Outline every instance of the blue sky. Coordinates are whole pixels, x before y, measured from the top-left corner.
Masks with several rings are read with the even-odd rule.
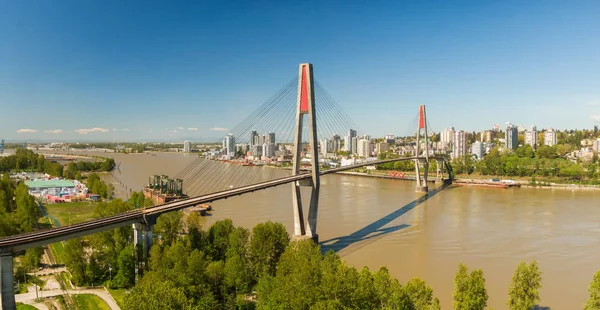
[[[427,105],[429,121],[435,131],[451,126],[467,130],[479,130],[507,122],[558,128],[591,128],[600,121],[600,2],[596,1],[182,1],[96,1],[92,0],[18,1],[0,0],[0,137],[8,139],[121,140],[152,140],[217,137],[225,132],[211,129],[232,128],[296,75],[298,62],[314,63],[315,77],[364,131],[378,137],[387,133],[410,134],[419,103]]]

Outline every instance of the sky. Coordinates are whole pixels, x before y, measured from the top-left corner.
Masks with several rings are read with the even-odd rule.
[[[20,1],[0,0],[0,137],[9,140],[143,141],[217,139],[250,114],[298,73],[298,63],[309,62],[314,65],[314,76],[361,129],[374,136],[411,134],[419,105],[426,104],[430,130],[438,131],[451,126],[469,131],[489,129],[495,124],[535,124],[539,128],[591,128],[600,122],[600,1],[203,1],[124,1],[102,0]]]

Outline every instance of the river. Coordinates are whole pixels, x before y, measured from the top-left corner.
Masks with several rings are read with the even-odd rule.
[[[350,176],[329,175],[322,178],[318,228],[319,236],[323,247],[336,250],[348,264],[360,268],[367,266],[373,270],[386,265],[393,276],[404,282],[414,277],[423,278],[434,290],[434,295],[440,298],[442,309],[452,308],[453,280],[459,263],[464,263],[470,268],[481,268],[484,272],[489,297],[488,306],[505,310],[509,283],[517,264],[522,260],[538,260],[542,274],[541,305],[555,309],[581,309],[588,295],[587,288],[596,270],[600,269],[600,208],[597,202],[599,192],[524,188],[506,189],[451,186],[443,189],[430,188],[430,194],[424,197],[414,191],[414,182]],[[203,218],[203,226],[207,227],[217,220],[231,218],[235,224],[250,228],[258,223],[270,220],[284,223],[292,234],[291,185],[277,187],[216,202],[211,216]],[[129,188],[140,190],[151,174],[167,174],[173,176],[194,160],[195,155],[166,153],[157,155],[139,154],[95,154],[113,157],[121,163],[120,170],[113,173]]]

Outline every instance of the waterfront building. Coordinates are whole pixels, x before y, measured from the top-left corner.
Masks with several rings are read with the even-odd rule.
[[[357,145],[358,139],[355,135],[355,137],[352,137],[351,142],[351,154],[357,154]]]
[[[518,129],[516,126],[512,125],[508,122],[507,125],[505,133],[505,147],[506,149],[515,150],[518,146]]]
[[[250,135],[250,142],[249,140],[250,147],[254,147],[253,146],[258,144],[258,136],[257,131],[252,131]]]
[[[191,152],[191,142],[186,140],[185,142],[184,140],[183,148],[183,152],[187,153]]]
[[[350,129],[348,134],[344,139],[345,151],[352,153],[355,153],[356,147],[355,145],[353,146],[353,142],[355,144],[356,138],[357,133],[356,130]]]
[[[235,157],[235,150],[236,152],[235,143],[235,137],[230,132],[224,139],[223,143],[224,147],[224,154],[231,158]]]
[[[461,157],[467,154],[467,132],[463,131],[464,130],[454,131],[454,138],[452,142],[453,147],[452,150],[452,157],[453,159]]]
[[[332,144],[334,144],[329,139],[325,138],[320,140],[320,152],[324,157],[328,154],[326,153],[331,153],[333,150]]]
[[[341,140],[340,136],[336,134],[332,138],[331,144],[332,142],[332,152],[337,152],[341,151],[342,140]]]
[[[273,132],[270,133],[269,132],[265,138],[265,143],[270,143],[274,144],[276,143],[275,138],[275,133]]]
[[[482,160],[484,155],[485,155],[485,146],[483,142],[477,141],[473,143],[471,147],[471,154],[475,156],[477,160]]]
[[[556,145],[557,143],[557,136],[556,131],[552,130],[554,129],[549,129],[544,132],[544,145],[551,146]]]
[[[360,157],[367,158],[371,156],[371,144],[369,140],[364,138],[357,141],[357,153],[358,157]]]
[[[450,127],[450,128],[442,130],[440,134],[440,142],[441,142],[445,145],[449,145],[453,142],[454,138],[454,135],[455,131],[454,127]]]
[[[2,139],[0,142],[0,154],[3,154],[4,152],[4,141],[6,140]]]
[[[262,154],[263,158],[265,157],[269,158],[275,156],[275,144],[273,143],[264,143],[263,146],[262,150]]]
[[[535,125],[533,125],[528,129],[530,130],[525,131],[525,138],[524,140],[525,144],[532,146],[534,149],[537,147],[538,140],[537,129]]]

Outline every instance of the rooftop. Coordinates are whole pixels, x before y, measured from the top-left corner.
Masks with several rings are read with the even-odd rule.
[[[49,188],[68,187],[75,187],[75,185],[72,181],[68,180],[34,180],[32,181],[25,181],[25,183],[28,187],[32,188]]]

